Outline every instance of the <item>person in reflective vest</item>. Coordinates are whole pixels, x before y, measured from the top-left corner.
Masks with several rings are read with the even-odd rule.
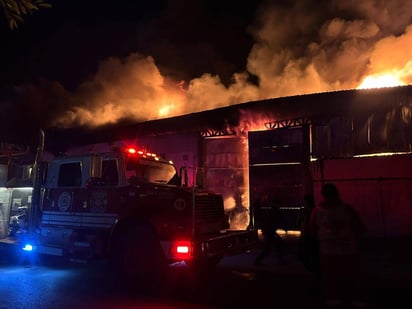
[[[321,193],[323,199],[314,209],[310,217],[309,226],[310,233],[318,237],[320,252],[320,268],[322,285],[326,303],[328,306],[335,305],[347,305],[363,307],[364,303],[365,293],[359,289],[361,283],[363,267],[360,248],[360,240],[365,231],[365,227],[359,216],[352,206],[342,200],[337,187],[333,183],[328,183],[323,185]]]

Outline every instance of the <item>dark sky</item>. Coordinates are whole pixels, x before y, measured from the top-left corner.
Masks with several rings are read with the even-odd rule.
[[[223,80],[228,80],[233,73],[244,68],[247,56],[253,43],[251,35],[247,33],[247,27],[252,23],[257,4],[262,1],[206,0],[187,1],[183,0],[110,1],[84,0],[50,0],[52,8],[42,9],[26,19],[15,31],[9,31],[4,22],[0,33],[3,43],[0,60],[1,74],[1,84],[16,83],[41,78],[58,81],[68,89],[73,89],[81,82],[96,72],[99,63],[109,57],[125,57],[134,52],[152,56],[163,75],[169,75],[176,79],[191,79],[207,72],[220,75]]]

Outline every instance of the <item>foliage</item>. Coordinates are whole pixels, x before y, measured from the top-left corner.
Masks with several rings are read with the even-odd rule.
[[[18,25],[24,22],[24,16],[33,14],[33,13],[41,8],[50,8],[51,6],[50,4],[45,2],[42,0],[0,0],[0,8],[2,8],[9,27],[12,30],[17,29]]]

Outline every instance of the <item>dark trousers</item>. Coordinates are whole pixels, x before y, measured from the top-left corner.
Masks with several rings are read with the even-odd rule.
[[[340,299],[346,302],[357,300],[365,300],[367,293],[364,284],[364,266],[363,259],[358,255],[321,255],[321,277],[324,295],[326,299]]]
[[[283,263],[284,261],[284,247],[283,240],[280,235],[279,236],[276,232],[273,232],[269,233],[263,233],[263,241],[262,248],[255,260],[255,264],[261,264],[261,263],[265,257],[266,258],[272,251],[275,251],[277,255],[278,261]]]

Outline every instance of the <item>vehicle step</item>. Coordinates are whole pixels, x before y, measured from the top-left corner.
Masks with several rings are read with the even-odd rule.
[[[78,258],[70,258],[69,261],[75,263],[82,264],[86,264],[90,261],[88,259]]]
[[[74,247],[81,248],[90,248],[91,246],[90,242],[75,241],[73,244]]]

